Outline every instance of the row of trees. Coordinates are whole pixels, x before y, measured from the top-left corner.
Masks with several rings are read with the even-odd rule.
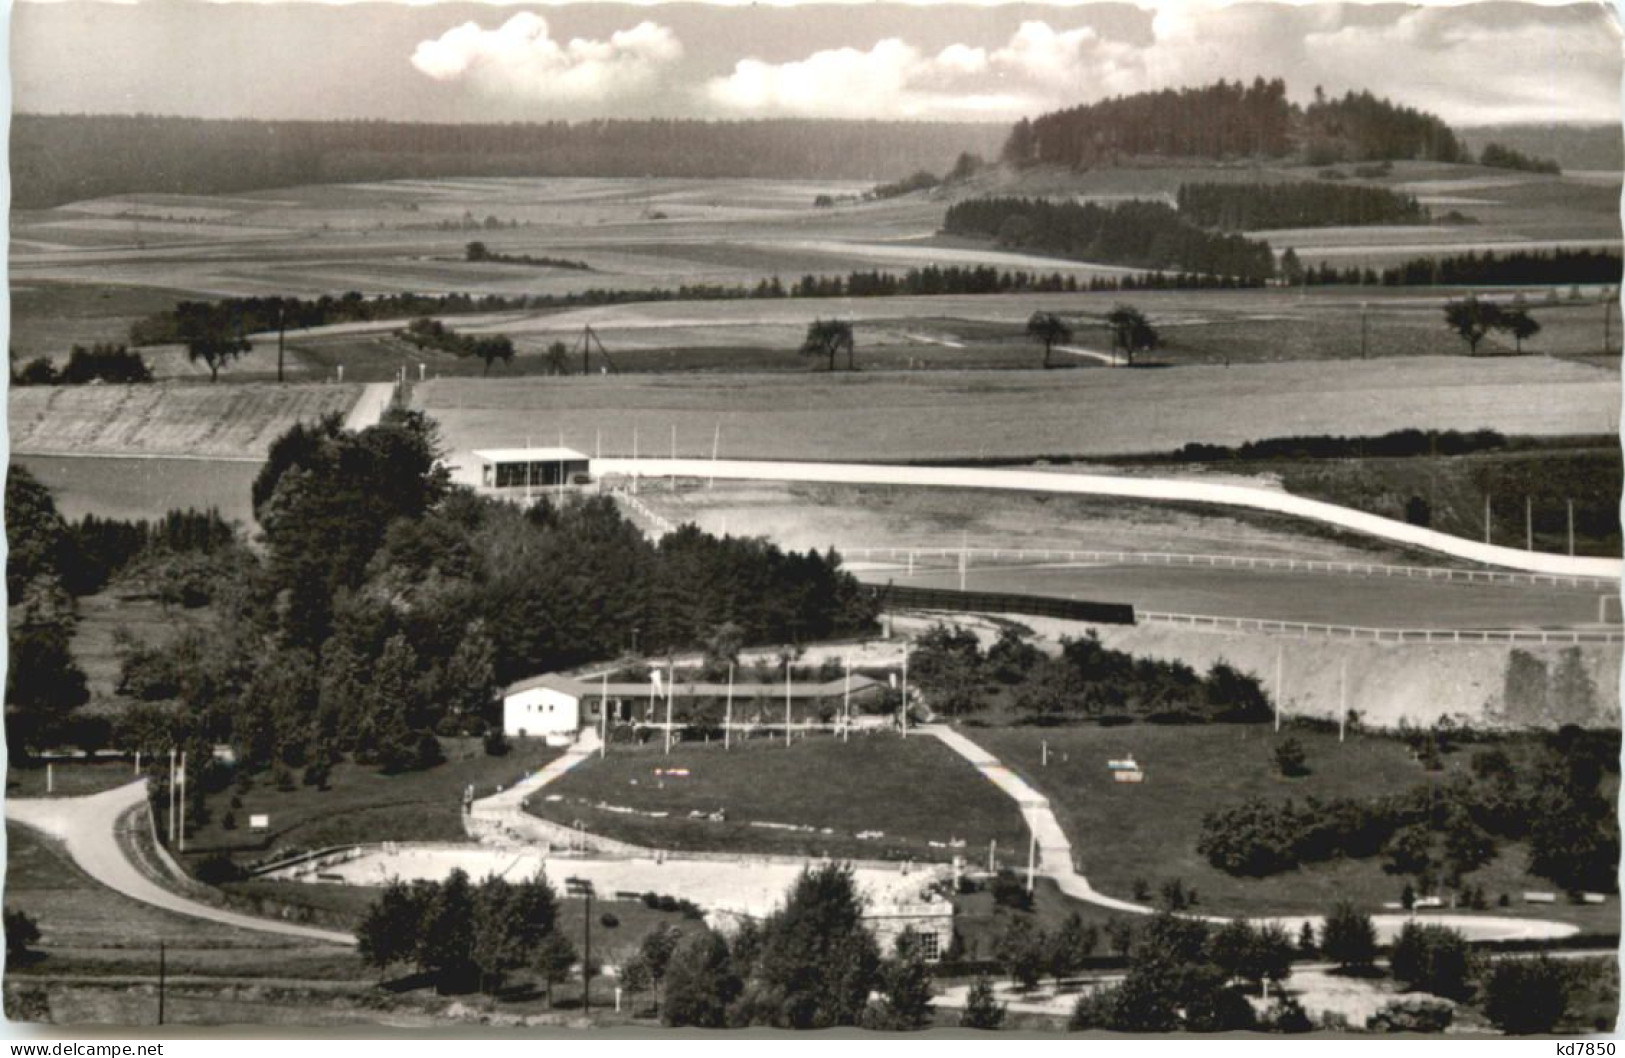
[[[1426,224],[1430,214],[1413,196],[1403,195],[1383,187],[1338,185],[1324,182],[1284,181],[1259,183],[1215,182],[1180,184],[1175,200],[1180,214],[1199,226],[1227,231],[1385,224]]]
[[[1615,250],[1557,249],[1551,251],[1471,252],[1461,255],[1415,258],[1400,265],[1379,270],[1356,267],[1338,269],[1325,260],[1314,266],[1298,265],[1295,270],[1287,268],[1283,254],[1282,277],[1289,285],[1454,286],[1617,284],[1621,281],[1622,256]]]
[[[1226,276],[1245,283],[1263,283],[1275,274],[1274,257],[1267,243],[1236,235],[1207,232],[1164,203],[1134,200],[1110,205],[1012,197],[984,197],[956,202],[947,209],[942,227],[950,234],[996,240],[1002,247],[1043,252],[1069,258],[1141,268]]]
[[[507,335],[469,335],[456,332],[437,319],[430,317],[420,317],[411,321],[407,327],[397,332],[397,336],[417,348],[450,353],[461,358],[473,358],[482,360],[486,375],[494,362],[512,363],[515,353],[514,342]]]
[[[1510,334],[1515,338],[1517,352],[1521,354],[1522,341],[1532,337],[1541,330],[1540,324],[1521,306],[1506,307],[1490,301],[1481,301],[1474,295],[1467,298],[1448,302],[1444,309],[1445,319],[1448,326],[1469,345],[1470,352],[1475,355],[1479,344],[1491,331],[1502,331]]]
[[[1517,150],[1499,143],[1492,142],[1485,145],[1479,154],[1479,163],[1484,166],[1555,175],[1561,175],[1562,169],[1556,161],[1527,155]]]
[[[865,906],[848,865],[828,864],[807,868],[794,883],[781,907],[759,923],[747,920],[730,939],[701,926],[685,933],[661,924],[645,936],[620,967],[623,988],[635,994],[652,994],[662,1020],[667,1026],[705,1028],[764,1026],[785,1029],[818,1029],[853,1026],[892,1031],[924,1028],[930,1022],[933,987],[920,938],[906,930],[886,956],[863,921]],[[514,885],[494,878],[475,885],[459,870],[442,882],[391,883],[369,909],[358,931],[359,955],[376,968],[407,967],[431,975],[442,990],[490,989],[514,972],[527,968],[553,988],[578,962],[574,948],[559,930],[559,901],[544,876]],[[598,972],[595,965],[582,965],[579,972],[588,980]]]
[[[1182,662],[1138,657],[1103,646],[1093,629],[1081,638],[1063,638],[1060,657],[1049,657],[1031,643],[1023,632],[1008,626],[985,652],[973,631],[938,624],[920,637],[911,656],[914,683],[933,712],[951,717],[986,709],[996,691],[1006,694],[1016,709],[1039,724],[1136,714],[1159,720],[1252,722],[1270,719],[1272,706],[1258,679],[1219,661],[1203,676]]]
[[[1267,801],[1258,797],[1205,815],[1197,849],[1214,867],[1235,875],[1264,876],[1335,858],[1384,856],[1386,871],[1413,880],[1424,894],[1442,886],[1463,891],[1468,876],[1497,857],[1499,840],[1527,842],[1529,872],[1571,891],[1586,889],[1613,891],[1621,838],[1603,786],[1603,774],[1619,767],[1576,729],[1564,729],[1547,739],[1534,763],[1520,770],[1505,751],[1497,747],[1476,752],[1470,774],[1420,785],[1405,793],[1370,799],[1346,798]],[[1438,744],[1428,743],[1420,753],[1425,766],[1442,769]]]
[[[150,383],[153,379],[151,368],[139,354],[130,352],[125,345],[96,343],[87,348],[77,345],[72,347],[66,363],[59,371],[49,357],[39,357],[31,360],[19,370],[13,359],[10,370],[10,383],[15,386],[50,385],[77,385],[97,382],[117,384]]]
[[[305,185],[454,177],[728,177],[871,180],[881,173],[944,168],[961,150],[995,151],[1000,131],[961,123],[787,119],[724,121],[658,119],[436,124],[370,121],[297,121],[217,120],[153,116],[19,114],[13,126],[14,201],[19,208],[43,208],[84,199],[138,192],[216,194]]]
[[[1454,456],[1507,450],[1508,438],[1494,430],[1444,431],[1408,428],[1370,437],[1352,437],[1337,435],[1295,435],[1250,441],[1234,446],[1194,442],[1185,444],[1168,456],[1149,458],[1180,462],[1200,462],[1388,458],[1413,458],[1425,456]]]

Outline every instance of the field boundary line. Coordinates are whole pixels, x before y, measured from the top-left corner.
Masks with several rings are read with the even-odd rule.
[[[1479,645],[1490,643],[1517,643],[1537,645],[1571,645],[1625,642],[1625,632],[1611,631],[1489,629],[1416,629],[1337,625],[1269,619],[1136,610],[1138,622],[1263,632],[1272,632],[1382,643],[1413,643]]]
[[[1165,502],[1189,502],[1254,509],[1301,518],[1479,563],[1518,571],[1619,580],[1625,569],[1625,560],[1554,555],[1477,542],[1321,501],[1256,487],[1164,478],[1147,478],[975,468],[919,467],[888,464],[781,462],[732,460],[595,458],[588,464],[593,477],[616,475],[706,479],[755,480],[965,488],[1078,495],[1099,495]]]
[[[1234,569],[1259,569],[1392,579],[1417,579],[1467,583],[1614,589],[1620,587],[1616,580],[1586,575],[1464,569],[1322,560],[1168,552],[1105,551],[1067,548],[1029,549],[1013,548],[897,547],[835,547],[844,558],[872,561],[883,557],[897,561],[926,558],[951,559],[963,554],[968,560],[989,559],[996,563],[1008,557],[1021,561],[1117,563],[1123,565],[1199,566]]]
[[[265,462],[264,456],[180,454],[135,452],[61,451],[12,447],[9,452],[15,456],[46,458],[79,459],[166,460],[206,462],[220,462],[261,464]]]

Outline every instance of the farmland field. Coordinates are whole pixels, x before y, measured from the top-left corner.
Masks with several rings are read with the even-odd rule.
[[[1128,898],[1138,878],[1153,888],[1176,877],[1200,893],[1198,909],[1214,914],[1323,913],[1342,898],[1370,907],[1398,899],[1402,881],[1382,871],[1380,857],[1332,861],[1258,879],[1232,877],[1210,866],[1195,850],[1203,814],[1256,796],[1272,801],[1290,798],[1381,795],[1428,783],[1430,776],[1399,740],[1360,733],[1339,744],[1336,734],[1292,729],[1276,736],[1267,725],[1134,726],[973,730],[968,734],[1048,796],[1070,838],[1080,871],[1104,894]],[[1524,848],[1504,841],[1498,856],[1468,879],[1484,886],[1493,904],[1502,891],[1513,895],[1514,903],[1491,914],[1528,914],[1574,922],[1583,928],[1616,931],[1620,925],[1618,907],[1526,906],[1516,899],[1523,890],[1550,890],[1550,884],[1524,874]],[[1275,745],[1289,734],[1305,746],[1310,775],[1288,781],[1276,775],[1272,756]],[[1105,761],[1131,755],[1146,772],[1143,785],[1113,783]],[[1470,748],[1446,756],[1444,773],[1431,773],[1438,784],[1467,769]],[[1040,765],[1042,742],[1049,743],[1050,765]]]
[[[726,753],[720,743],[679,745],[667,756],[657,742],[641,747],[614,745],[606,758],[581,764],[526,804],[531,813],[568,825],[580,819],[590,831],[651,848],[823,855],[867,859],[915,859],[945,861],[955,854],[984,857],[990,840],[1012,853],[1025,848],[1025,827],[1014,803],[935,739],[871,733],[845,742],[817,735],[787,746],[768,737],[744,741]],[[691,812],[707,814],[721,810],[725,820],[689,819]],[[655,773],[673,768],[687,771],[679,777]],[[648,812],[668,812],[670,817],[650,818]],[[785,825],[810,828],[810,832],[785,829]]]
[[[1375,434],[1407,427],[1469,430],[1489,427],[1510,434],[1613,433],[1617,426],[1619,382],[1593,369],[1546,358],[1463,359],[1451,357],[1418,357],[1370,364],[1354,361],[1190,367],[1177,370],[1100,370],[1053,372],[953,372],[811,375],[736,375],[725,388],[703,375],[472,381],[445,379],[414,387],[413,404],[440,421],[449,447],[464,460],[472,449],[522,444],[527,433],[594,453],[630,457],[639,431],[644,455],[667,455],[674,427],[678,456],[709,456],[719,427],[721,458],[867,461],[1114,454],[1171,450],[1189,442],[1228,443],[1305,433]]]

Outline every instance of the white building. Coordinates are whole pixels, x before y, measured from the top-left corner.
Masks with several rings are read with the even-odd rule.
[[[550,741],[573,740],[582,723],[582,697],[578,682],[555,674],[547,674],[522,681],[511,686],[503,694],[503,730],[506,735],[514,737],[543,737]]]

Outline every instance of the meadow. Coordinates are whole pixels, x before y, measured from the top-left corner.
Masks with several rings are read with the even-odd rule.
[[[225,519],[250,529],[254,524],[250,485],[260,469],[261,462],[222,459],[134,458],[107,456],[40,456],[13,452],[12,461],[23,466],[50,489],[60,514],[73,521],[86,515],[133,520],[158,518],[173,509],[217,509]]]
[[[668,756],[657,741],[641,746],[614,745],[605,759],[587,760],[526,804],[532,814],[568,825],[580,820],[588,830],[621,840],[661,849],[946,861],[957,853],[981,862],[992,840],[1013,860],[1025,849],[1025,827],[1015,804],[936,739],[876,733],[842,741],[831,736],[811,736],[788,745],[767,737],[746,740],[727,752],[720,742],[677,744]],[[599,808],[600,804],[642,813],[667,812],[666,818]],[[810,832],[751,824],[783,824],[811,828]],[[720,821],[689,816],[724,812]]]
[[[587,378],[474,380],[444,379],[413,387],[412,404],[436,418],[456,459],[474,449],[522,444],[528,434],[594,454],[632,456],[636,433],[644,456],[710,456],[714,438],[721,458],[883,461],[1093,456],[1173,450],[1188,442],[1235,443],[1266,437],[1310,433],[1370,435],[1407,427],[1467,430],[1492,427],[1508,434],[1612,433],[1617,427],[1619,383],[1594,369],[1541,357],[1470,360],[1445,356],[1387,360],[1195,366],[1161,370],[859,372],[794,376],[736,374],[725,387],[708,376],[618,376]]]
[[[1333,860],[1262,878],[1239,878],[1214,869],[1196,850],[1203,815],[1256,796],[1269,800],[1380,796],[1427,783],[1443,784],[1468,771],[1472,746],[1446,755],[1442,772],[1428,773],[1401,740],[1356,730],[1342,743],[1335,732],[1289,728],[1276,735],[1268,725],[1164,726],[1140,723],[1122,727],[1010,728],[971,729],[967,734],[1047,795],[1072,843],[1077,867],[1101,893],[1129,899],[1138,879],[1154,891],[1166,880],[1179,879],[1199,893],[1197,910],[1218,914],[1319,914],[1344,898],[1372,909],[1399,898],[1404,880],[1383,872],[1381,858]],[[1551,891],[1551,884],[1526,874],[1524,847],[1504,841],[1495,860],[1469,877],[1471,884],[1484,886],[1494,914],[1529,915],[1571,921],[1587,930],[1618,931],[1619,909],[1613,898],[1604,906],[1524,905],[1520,894],[1527,890]],[[1276,745],[1291,736],[1305,748],[1310,775],[1296,779],[1281,778],[1272,761]],[[1115,783],[1105,761],[1130,756],[1140,764],[1146,779],[1140,784]],[[1494,906],[1503,892],[1512,899],[1508,907]],[[1041,763],[1044,743],[1048,743],[1049,765]]]

